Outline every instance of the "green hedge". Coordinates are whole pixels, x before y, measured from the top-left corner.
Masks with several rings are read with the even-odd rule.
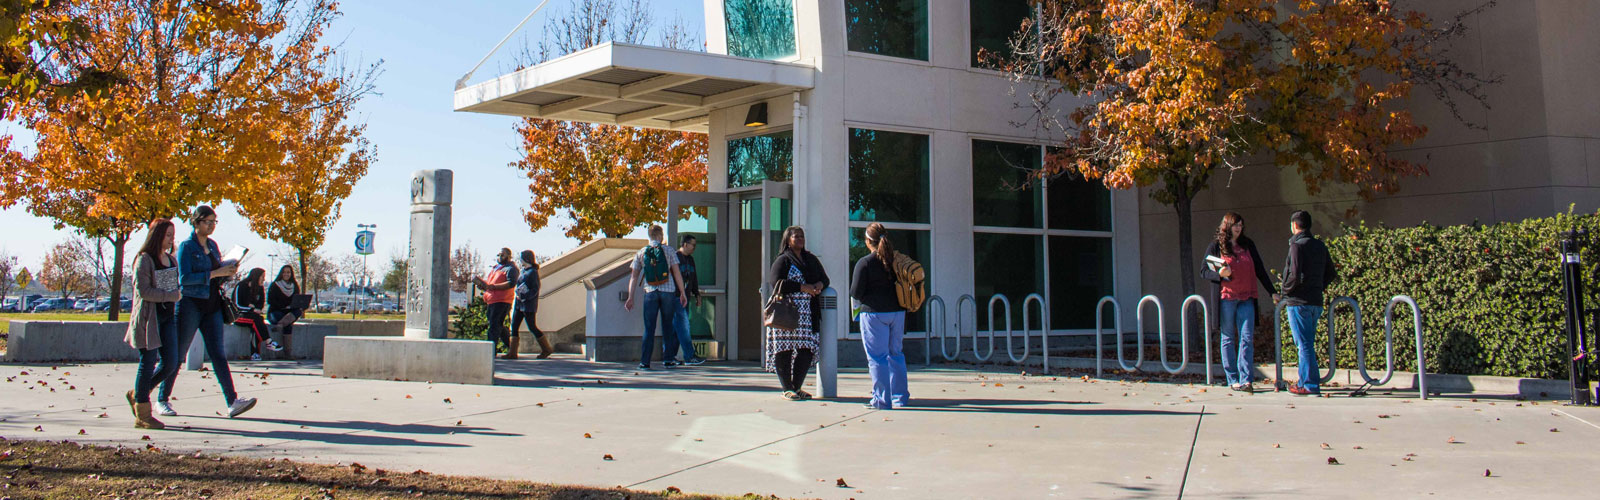
[[[451,308],[450,332],[453,338],[459,339],[486,340],[489,322],[487,316],[487,303],[479,296],[473,296],[469,301],[467,306]]]
[[[1600,215],[1567,213],[1555,217],[1489,225],[1386,227],[1345,226],[1339,235],[1322,235],[1338,264],[1341,280],[1329,289],[1328,298],[1347,296],[1355,298],[1362,308],[1369,373],[1380,378],[1384,370],[1383,312],[1391,297],[1405,294],[1415,299],[1422,312],[1428,372],[1559,379],[1567,378],[1564,306],[1558,258],[1558,232],[1585,227],[1593,236],[1582,251],[1587,308],[1599,307]],[[1415,341],[1410,310],[1403,304],[1395,305],[1395,358],[1398,371],[1415,371]],[[1340,368],[1355,368],[1355,333],[1347,306],[1339,306],[1336,321]],[[1296,358],[1286,322],[1283,328],[1284,359],[1287,364]],[[1326,353],[1326,322],[1319,324],[1319,353]]]

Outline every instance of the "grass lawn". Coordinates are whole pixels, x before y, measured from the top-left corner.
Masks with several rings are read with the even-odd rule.
[[[15,440],[1,443],[0,469],[5,475],[3,496],[18,499],[134,498],[287,499],[336,499],[423,498],[477,499],[500,498],[579,499],[725,498],[662,492],[642,492],[629,490],[438,475],[420,471],[385,471],[354,464],[334,466],[276,460],[170,453],[148,444],[135,448],[112,448],[77,444]]]

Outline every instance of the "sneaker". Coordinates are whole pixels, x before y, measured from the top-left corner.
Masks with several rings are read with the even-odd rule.
[[[649,364],[642,363],[638,365],[638,369],[643,371],[647,371],[651,370],[651,368]]]
[[[252,409],[256,404],[256,399],[252,398],[244,398],[235,400],[233,404],[228,407],[228,418],[234,418]]]
[[[798,397],[802,400],[808,400],[813,399],[813,396],[809,393],[803,390],[797,390],[793,392],[795,392]]]
[[[155,405],[159,415],[171,417],[178,416],[178,414],[167,401],[158,401]]]
[[[1306,389],[1297,384],[1289,386],[1288,392],[1297,396],[1316,396],[1320,395],[1320,391],[1314,391]]]
[[[663,363],[663,367],[669,369],[676,367],[683,364],[675,360],[668,360]]]
[[[785,391],[781,394],[783,398],[790,401],[802,401],[803,399],[794,391]]]
[[[695,358],[684,362],[685,365],[702,365],[707,361],[703,358]]]
[[[1254,393],[1254,388],[1252,382],[1246,382],[1239,384],[1240,388],[1239,391],[1247,393]]]
[[[253,353],[250,357],[251,362],[252,361],[261,361],[262,359],[261,355],[258,353]]]
[[[282,352],[283,348],[280,344],[275,341],[268,340],[267,346],[271,351],[276,352]]]

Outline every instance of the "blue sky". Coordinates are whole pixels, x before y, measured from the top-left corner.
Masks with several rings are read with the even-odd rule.
[[[328,43],[343,43],[342,51],[351,62],[383,60],[384,73],[377,82],[378,96],[371,96],[360,104],[360,117],[368,124],[367,136],[376,146],[378,159],[344,204],[341,219],[330,232],[322,253],[335,257],[352,253],[356,223],[378,224],[376,251],[371,266],[381,270],[390,252],[404,252],[408,228],[409,179],[412,172],[422,169],[452,169],[455,176],[453,245],[469,242],[488,258],[501,246],[552,256],[575,247],[577,242],[562,235],[563,219],[537,232],[530,232],[520,213],[530,202],[525,176],[507,165],[519,158],[514,118],[452,111],[453,82],[465,73],[539,3],[535,0],[514,1],[460,0],[445,2],[417,0],[360,0],[341,3],[344,14],[329,32]],[[50,220],[34,217],[19,206],[0,212],[0,249],[19,258],[19,264],[35,271],[49,247],[72,236],[70,229],[56,230]],[[569,11],[573,0],[550,0],[549,5],[473,76],[472,84],[493,78],[512,66],[510,57],[524,40],[537,40],[547,17]],[[224,205],[216,239],[225,245],[242,244],[259,257],[278,251],[278,245],[257,238],[231,209]],[[702,0],[649,0],[660,27],[679,17],[703,39]],[[265,257],[253,259],[248,265],[266,267]],[[26,131],[9,130],[22,138]]]

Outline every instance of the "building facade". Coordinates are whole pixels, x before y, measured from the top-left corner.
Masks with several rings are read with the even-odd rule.
[[[1098,299],[1115,295],[1128,313],[1141,295],[1157,292],[1172,309],[1179,303],[1175,215],[1140,191],[1110,192],[1098,184],[1063,178],[1030,183],[1026,174],[1058,137],[1025,124],[1030,113],[1007,77],[978,63],[979,49],[1004,50],[1007,37],[1034,12],[1026,0],[706,0],[706,53],[610,43],[455,91],[457,110],[701,132],[709,135],[708,193],[672,193],[671,232],[699,237],[699,276],[708,296],[695,312],[695,336],[713,340],[713,356],[754,360],[759,353],[761,296],[782,229],[792,224],[807,229],[808,248],[821,259],[838,291],[846,290],[854,260],[867,252],[860,238],[865,225],[878,221],[890,228],[896,248],[926,265],[930,293],[945,300],[947,327],[986,330],[992,296],[1008,297],[1012,329],[1042,328],[1038,306],[1024,314],[1024,297],[1036,293],[1048,307],[1048,328],[1055,336],[1092,333]],[[1429,159],[1431,177],[1407,183],[1402,194],[1364,203],[1336,190],[1312,199],[1293,173],[1263,165],[1216,181],[1196,204],[1195,233],[1198,256],[1222,211],[1238,210],[1251,220],[1269,262],[1282,258],[1281,223],[1294,208],[1312,209],[1323,227],[1342,221],[1351,207],[1363,218],[1398,224],[1507,220],[1550,213],[1575,201],[1581,211],[1600,206],[1600,101],[1590,95],[1600,42],[1587,25],[1600,18],[1593,2],[1543,0],[1505,4],[1474,20],[1473,32],[1454,53],[1472,68],[1491,69],[1507,78],[1481,119],[1488,131],[1455,125],[1441,106],[1420,100],[1413,107],[1433,133],[1403,154]],[[616,284],[592,283],[589,317],[622,314]],[[614,337],[624,346],[638,335],[637,320],[618,317],[591,328],[590,339]],[[920,314],[909,320],[910,338],[929,330]],[[1444,0],[1423,3],[1437,13],[1454,7]],[[1005,332],[1003,305],[996,302],[996,329]],[[831,327],[851,329],[845,313]],[[955,326],[958,307],[968,323]]]

